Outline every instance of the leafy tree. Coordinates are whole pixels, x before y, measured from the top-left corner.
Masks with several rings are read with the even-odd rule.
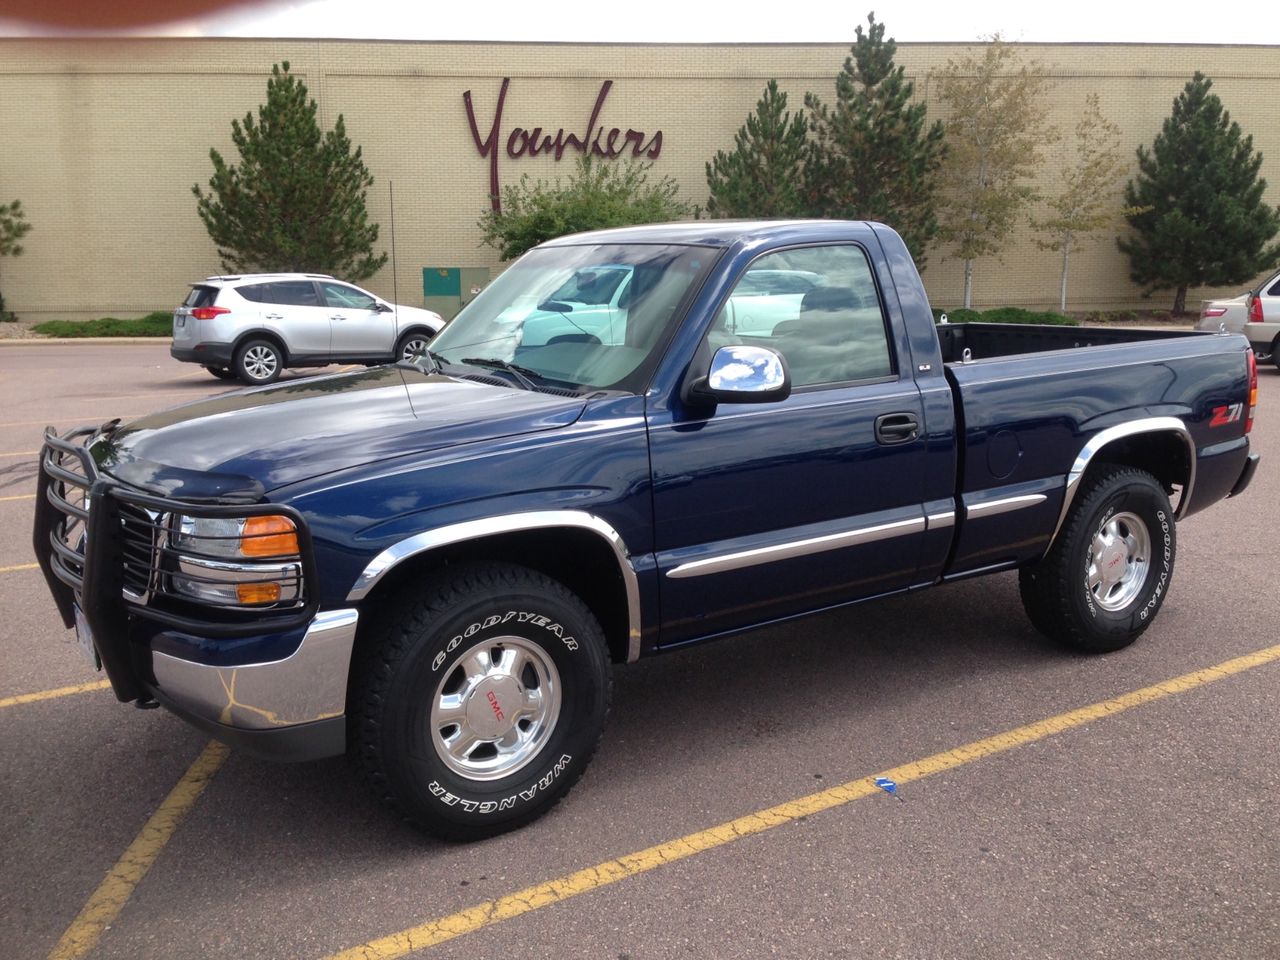
[[[1132,280],[1151,290],[1175,289],[1173,313],[1183,314],[1189,286],[1227,286],[1242,283],[1280,262],[1280,245],[1272,243],[1280,227],[1280,211],[1262,202],[1267,182],[1257,176],[1263,159],[1211,90],[1212,81],[1197,71],[1177,99],[1151,149],[1137,148],[1139,175],[1125,186],[1125,203],[1139,209],[1126,217],[1137,234],[1131,239],[1119,239],[1118,245],[1130,258]]]
[[[904,68],[893,65],[897,46],[893,38],[885,39],[885,24],[875,22],[874,13],[868,15],[868,29],[857,26],[855,42],[836,81],[836,100],[829,106],[813,93],[806,96],[805,105],[811,112],[810,127],[813,134],[805,168],[805,195],[813,215],[883,221],[897,229],[922,270],[925,263],[925,250],[939,229],[934,209],[937,174],[945,156],[942,123],[926,124],[927,107],[922,103],[913,103],[914,84],[906,79]]]
[[[706,209],[712,216],[780,218],[804,216],[805,210],[800,190],[800,180],[807,139],[807,123],[802,110],[793,117],[787,110],[787,94],[779,90],[776,80],[770,79],[753,113],[735,136],[735,149],[728,153],[721,151],[705,167],[710,195]]]
[[[25,235],[32,229],[32,225],[26,221],[24,211],[18,199],[7,205],[0,204],[0,256],[20,256],[24,249],[20,242]],[[5,310],[4,299],[0,295],[0,320],[12,320],[17,318]]]
[[[374,181],[363,164],[360,147],[352,149],[341,114],[332,129],[322,134],[316,119],[317,106],[300,79],[290,74],[288,61],[273,66],[265,103],[259,107],[256,123],[251,112],[232,122],[232,139],[241,157],[240,165],[227,164],[216,149],[209,150],[214,169],[207,196],[197,183],[193,188],[201,218],[218,249],[224,268],[231,271],[321,271],[356,280],[366,279],[386,264],[386,253],[373,254],[380,227],[369,222],[364,197]]]
[[[531,181],[527,175],[503,189],[500,210],[486,209],[478,221],[484,243],[497,249],[504,260],[513,259],[539,243],[566,234],[602,228],[677,220],[691,216],[691,207],[677,198],[678,184],[668,175],[653,184],[647,179],[652,163],[610,162],[583,155],[566,182]]]
[[[1015,49],[996,36],[986,43],[980,59],[969,56],[949,61],[938,74],[938,97],[950,108],[946,128],[949,161],[941,171],[945,198],[941,208],[939,237],[951,244],[954,256],[964,261],[964,307],[971,308],[973,264],[976,259],[999,254],[1026,205],[1037,197],[1031,181],[1043,159],[1043,146],[1055,138],[1054,130],[1046,125],[1043,98],[1048,77],[1039,63],[1022,64]]]
[[[1119,223],[1125,215],[1140,212],[1135,208],[1123,208],[1117,202],[1117,189],[1126,172],[1119,146],[1121,128],[1103,115],[1097,93],[1086,96],[1084,113],[1075,129],[1075,163],[1062,175],[1061,190],[1046,199],[1049,215],[1043,220],[1032,218],[1032,226],[1043,235],[1035,242],[1042,249],[1061,253],[1060,310],[1066,311],[1070,254],[1083,249],[1085,240]]]

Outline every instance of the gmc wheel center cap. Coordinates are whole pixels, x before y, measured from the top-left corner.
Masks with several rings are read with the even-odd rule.
[[[496,739],[507,733],[514,725],[516,709],[520,703],[522,692],[514,677],[504,676],[500,677],[488,677],[480,681],[467,696],[466,709],[467,722],[473,732],[482,739]]]

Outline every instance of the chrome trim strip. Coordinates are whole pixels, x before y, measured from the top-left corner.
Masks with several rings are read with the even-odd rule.
[[[953,526],[955,521],[955,511],[947,511],[934,514],[930,514],[926,516],[926,530],[939,529]]]
[[[628,612],[628,644],[627,663],[637,660],[640,652],[641,624],[639,584],[625,542],[612,526],[599,517],[579,511],[561,510],[532,512],[492,517],[455,524],[423,532],[407,538],[385,549],[366,566],[347,595],[347,602],[352,603],[363,599],[390,570],[408,558],[430,550],[465,541],[513,532],[566,527],[589,530],[604,539],[612,548],[624,582]]]
[[[1196,479],[1196,447],[1189,430],[1183,421],[1175,417],[1154,417],[1132,421],[1102,430],[1088,441],[1077,456],[1068,474],[1060,516],[1046,548],[1046,554],[1055,541],[1064,523],[1080,483],[1092,460],[1104,447],[1113,442],[1143,433],[1171,432],[1177,434],[1187,446],[1189,470],[1174,516],[1176,520],[1183,517],[1190,502]]]
[[[677,579],[720,573],[753,566],[921,532],[927,527],[923,516],[859,529],[696,560],[676,566],[667,572],[666,577]]]
[[[220,561],[180,555],[177,560],[179,574],[188,574],[226,582],[239,582],[245,579],[301,577],[301,562],[291,561],[267,563],[241,563]]]
[[[347,683],[359,612],[353,608],[322,612],[314,618],[297,650],[284,660],[231,667],[219,667],[196,663],[160,652],[152,653],[152,668],[160,691],[199,717],[241,729],[270,729],[344,716]]]
[[[1034,506],[1047,500],[1047,494],[1029,494],[1002,499],[977,503],[965,506],[965,513],[966,519],[994,516]]]

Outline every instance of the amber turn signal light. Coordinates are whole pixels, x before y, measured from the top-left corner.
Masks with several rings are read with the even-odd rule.
[[[240,552],[247,557],[270,557],[290,555],[296,555],[300,552],[295,524],[289,518],[278,515],[263,515],[245,518],[240,540]]]
[[[240,583],[236,585],[237,600],[242,604],[260,604],[277,602],[281,594],[281,587],[279,583]]]

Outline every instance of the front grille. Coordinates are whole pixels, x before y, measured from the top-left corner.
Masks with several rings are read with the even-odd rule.
[[[123,576],[125,597],[136,602],[146,603],[157,582],[157,548],[162,528],[162,515],[127,502],[120,502],[119,507],[122,534]]]

